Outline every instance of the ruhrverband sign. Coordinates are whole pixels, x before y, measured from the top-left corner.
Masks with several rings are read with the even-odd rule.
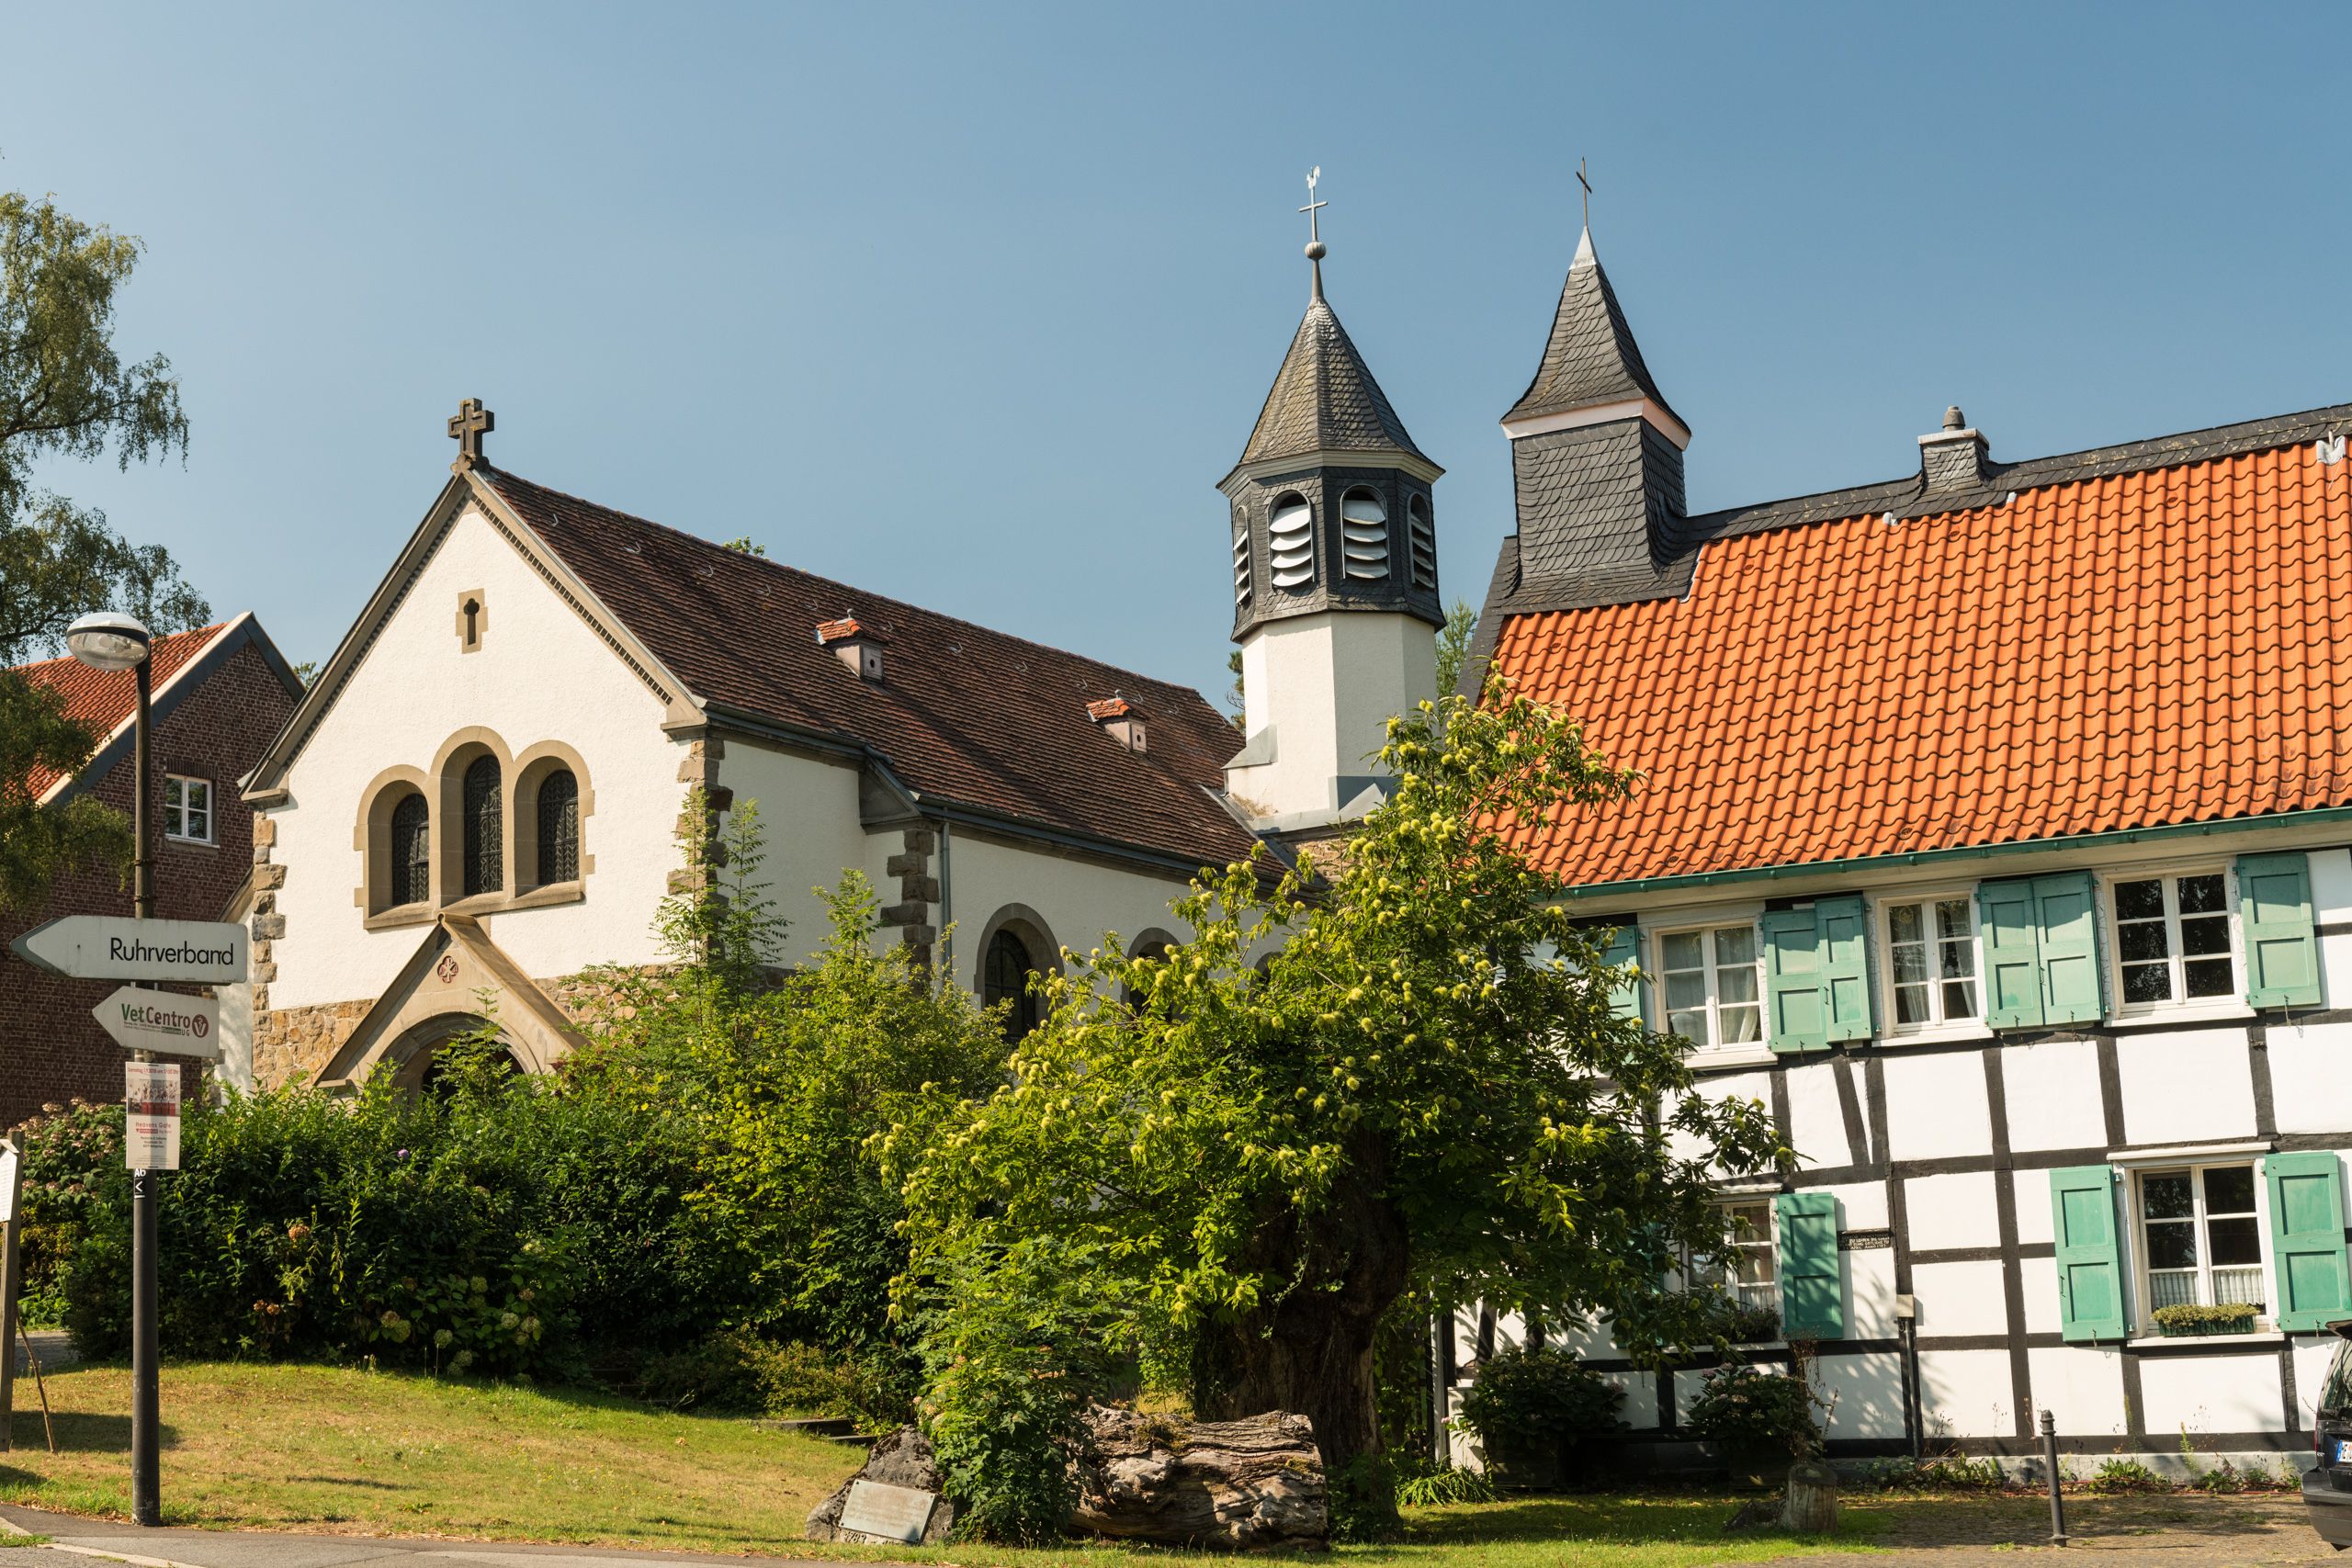
[[[145,920],[105,916],[66,916],[29,929],[12,942],[13,950],[28,962],[52,973],[79,978],[235,984],[247,978],[249,937],[244,926],[232,923],[178,920]]]

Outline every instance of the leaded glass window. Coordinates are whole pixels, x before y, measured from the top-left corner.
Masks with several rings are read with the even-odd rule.
[[[1007,1039],[1017,1042],[1037,1026],[1037,998],[1029,992],[1028,983],[1034,965],[1025,942],[1012,930],[999,930],[991,939],[983,961],[982,997],[985,1005],[1011,1002],[1003,1025]]]
[[[430,823],[428,805],[423,794],[411,792],[395,805],[390,819],[388,908],[425,902],[430,897]]]
[[[537,874],[540,885],[560,884],[580,879],[579,791],[576,778],[570,770],[559,768],[547,774],[538,786],[536,806]]]
[[[484,755],[476,759],[465,771],[462,787],[463,854],[463,891],[469,897],[503,890],[503,795],[501,765],[495,756]]]

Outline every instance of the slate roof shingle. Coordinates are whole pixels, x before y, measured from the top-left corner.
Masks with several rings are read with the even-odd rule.
[[[1242,464],[1296,457],[1321,451],[1392,452],[1423,457],[1327,301],[1319,294],[1311,300],[1240,458]]]
[[[677,678],[704,699],[871,751],[906,785],[927,797],[1204,867],[1250,858],[1257,841],[1222,805],[1223,764],[1238,745],[1236,732],[1196,692],[839,583],[484,468],[476,472]],[[845,618],[887,639],[892,653],[883,680],[863,682],[817,639],[817,627]],[[1132,751],[1105,738],[1085,705],[1124,693],[1152,714],[1151,750]]]
[[[1503,418],[1508,422],[1645,398],[1674,414],[1649,371],[1586,231],[1565,281],[1543,355],[1528,389]]]
[[[1516,837],[1567,885],[1580,886],[2025,841],[2352,805],[2352,461],[2321,462],[2312,438],[2352,426],[2352,405],[2003,468],[1982,502],[1906,517],[1916,479],[1690,520],[1705,547],[1686,595],[1497,615],[1494,660],[1525,692],[1586,722],[1588,738],[1615,763],[1645,771],[1633,800],[1518,829]]]

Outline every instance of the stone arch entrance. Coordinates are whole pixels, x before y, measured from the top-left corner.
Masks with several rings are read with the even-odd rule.
[[[378,1073],[389,1073],[397,1087],[414,1093],[431,1089],[441,1073],[441,1049],[452,1041],[493,1026],[492,1020],[475,1012],[451,1012],[422,1020],[404,1030],[384,1049],[377,1066]],[[504,1048],[503,1065],[510,1072],[520,1073],[526,1069],[513,1044],[502,1035],[501,1042]]]

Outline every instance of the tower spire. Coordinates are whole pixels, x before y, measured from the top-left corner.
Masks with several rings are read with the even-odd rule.
[[[1319,209],[1329,203],[1317,197],[1317,188],[1320,174],[1319,165],[1315,165],[1306,178],[1310,203],[1299,209],[1310,218],[1310,239],[1305,252],[1311,264],[1311,300],[1321,300],[1324,297],[1319,262],[1329,252],[1319,238]]]

